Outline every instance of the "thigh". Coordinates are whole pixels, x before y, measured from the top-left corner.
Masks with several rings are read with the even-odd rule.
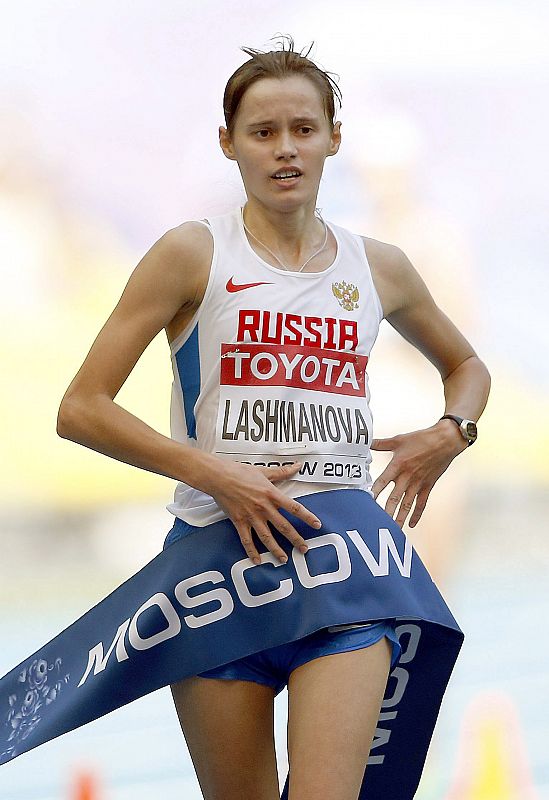
[[[317,800],[357,800],[360,789],[389,674],[392,647],[388,637],[384,636],[375,643],[365,648],[320,657],[301,665],[291,672],[288,683],[288,754],[290,769],[289,800],[304,800],[313,797]]]
[[[216,679],[193,676],[171,686],[179,719],[205,800],[276,800],[280,798],[274,736],[274,688],[250,681]]]

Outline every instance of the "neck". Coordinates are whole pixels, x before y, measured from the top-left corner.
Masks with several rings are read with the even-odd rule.
[[[243,209],[243,218],[246,225],[254,235],[265,245],[276,253],[286,264],[294,266],[299,265],[315,248],[321,246],[325,231],[324,226],[316,214],[314,203],[288,211],[280,211],[272,209],[253,201],[248,200]],[[253,247],[257,246],[257,241],[253,241]]]

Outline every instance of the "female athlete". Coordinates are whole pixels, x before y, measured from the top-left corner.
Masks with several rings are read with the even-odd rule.
[[[298,554],[307,552],[307,538],[322,527],[322,514],[310,511],[306,500],[316,495],[336,504],[348,489],[370,501],[392,483],[385,510],[401,526],[418,524],[434,484],[451,463],[476,437],[476,425],[488,398],[489,374],[469,343],[436,304],[418,273],[399,247],[355,234],[324,220],[315,207],[325,159],[338,154],[342,123],[335,120],[335,105],[340,96],[334,81],[286,39],[281,50],[264,53],[243,47],[249,58],[229,79],[224,94],[225,125],[218,129],[223,155],[238,164],[247,198],[244,207],[206,220],[185,222],[166,232],[137,265],[119,301],[60,403],[58,434],[124,462],[178,480],[174,501],[169,507],[176,519],[164,547],[221,519],[234,528],[249,559],[260,564],[269,550],[282,565],[288,557],[280,542],[286,539]],[[361,790],[368,753],[374,735],[389,674],[402,652],[392,618],[370,619],[331,627],[173,684],[171,692],[205,800],[274,800],[280,797],[273,730],[274,697],[286,685],[288,690],[289,800],[356,800]],[[382,317],[426,356],[442,376],[446,415],[426,429],[372,441],[366,366]],[[144,350],[162,328],[166,331],[173,362],[172,438],[164,437],[113,401]],[[373,485],[368,472],[372,449],[391,451],[391,461]]]

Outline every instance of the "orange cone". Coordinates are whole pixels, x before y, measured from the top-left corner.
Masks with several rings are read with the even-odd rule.
[[[76,776],[72,793],[70,796],[70,800],[99,800],[98,782],[95,776],[88,770],[79,770]]]

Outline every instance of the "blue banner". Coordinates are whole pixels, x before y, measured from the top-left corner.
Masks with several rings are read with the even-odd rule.
[[[0,765],[62,734],[75,729],[161,687],[262,650],[299,639],[327,626],[394,618],[402,654],[390,674],[359,800],[409,800],[417,789],[442,699],[464,636],[408,538],[371,496],[362,490],[340,489],[304,496],[298,499],[323,521],[317,532],[284,512],[310,546],[303,555],[275,530],[276,539],[289,557],[283,565],[259,543],[262,563],[257,566],[248,558],[234,526],[227,519],[196,530],[170,546],[88,612],[0,680]],[[281,799],[287,800],[288,778]],[[366,750],[369,742],[355,745]]]

